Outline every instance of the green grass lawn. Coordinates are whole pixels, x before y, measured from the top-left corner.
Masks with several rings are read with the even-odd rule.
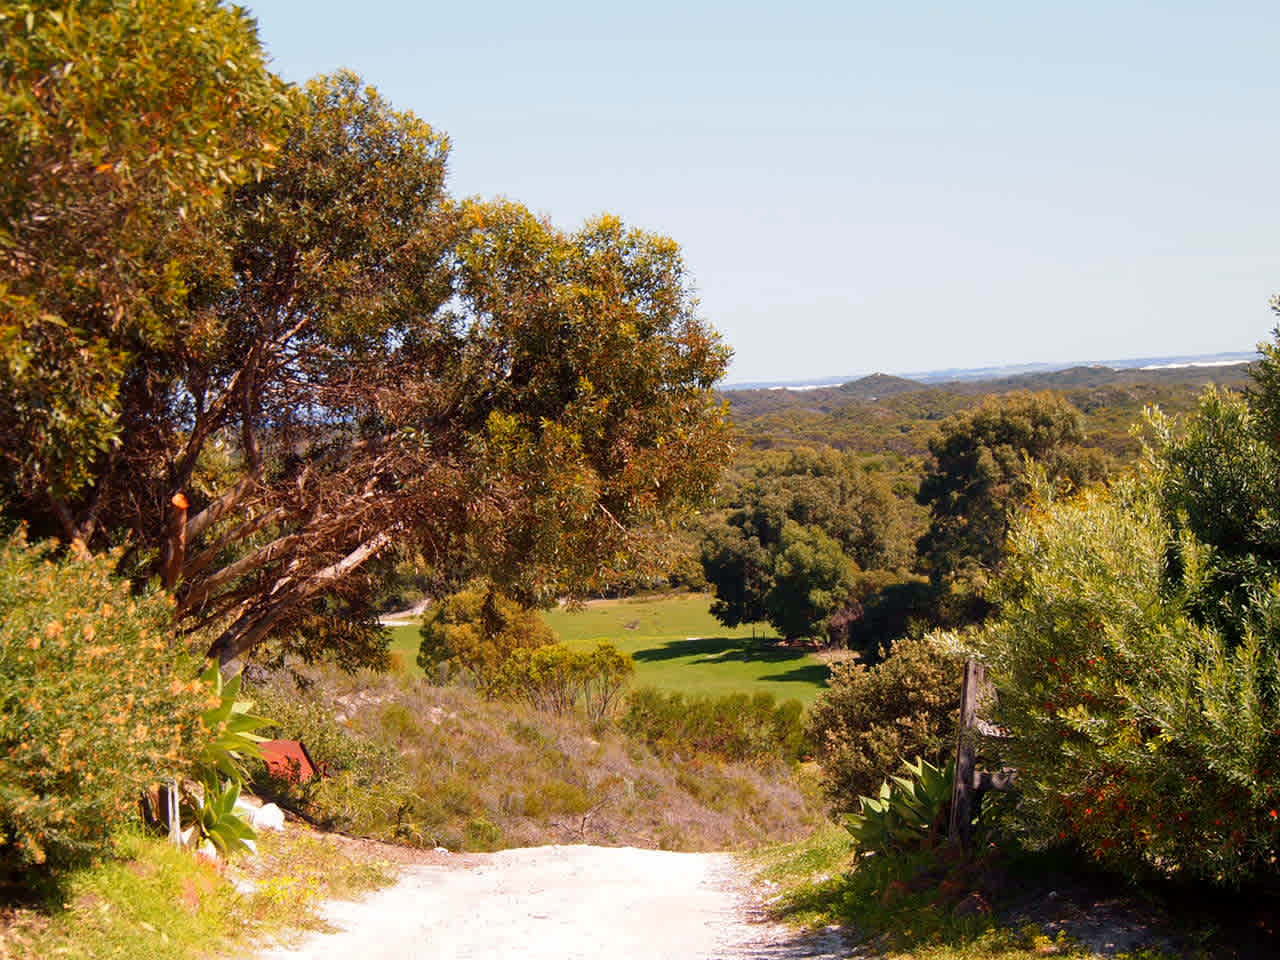
[[[578,612],[559,608],[542,614],[563,642],[573,647],[585,647],[603,639],[632,655],[637,665],[634,686],[654,686],[665,690],[711,694],[767,691],[782,699],[797,699],[809,705],[826,683],[827,667],[812,655],[778,646],[772,629],[765,624],[727,629],[709,614],[709,594],[671,594],[592,602]],[[393,647],[412,665],[418,650],[418,626],[393,627]]]

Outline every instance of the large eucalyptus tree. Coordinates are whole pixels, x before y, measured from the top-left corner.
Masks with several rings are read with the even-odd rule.
[[[516,597],[532,603],[601,587],[624,571],[659,557],[666,520],[709,490],[729,452],[724,412],[708,388],[723,372],[729,353],[698,315],[677,245],[604,216],[568,235],[514,203],[455,202],[444,191],[448,139],[411,114],[396,111],[352,74],[339,74],[284,93],[266,80],[264,89],[287,100],[281,137],[264,125],[238,132],[246,151],[279,143],[256,175],[233,177],[195,238],[173,237],[164,310],[142,327],[132,321],[131,304],[110,306],[86,292],[82,313],[59,320],[94,349],[55,356],[35,388],[6,343],[7,374],[0,386],[0,416],[17,428],[5,453],[5,511],[36,529],[98,547],[127,537],[138,576],[159,575],[175,591],[181,629],[210,631],[211,652],[226,663],[270,640],[275,651],[336,656],[347,665],[379,661],[386,646],[368,600],[380,558],[411,548],[447,583],[482,572]],[[23,280],[18,262],[9,255],[0,282],[11,295],[0,328],[24,350],[34,342],[16,307],[40,317],[59,296],[54,277]],[[42,254],[29,206],[8,209],[4,228]],[[104,400],[81,426],[52,442],[62,414],[92,395]],[[22,192],[23,167],[5,172],[7,192]],[[50,195],[75,204],[80,186],[71,182]]]

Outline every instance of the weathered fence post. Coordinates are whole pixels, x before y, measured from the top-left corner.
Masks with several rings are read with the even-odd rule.
[[[975,758],[972,731],[975,726],[979,691],[985,672],[983,666],[969,658],[965,663],[961,694],[961,700],[954,782],[950,815],[949,836],[967,850],[971,842],[971,824],[976,793]]]

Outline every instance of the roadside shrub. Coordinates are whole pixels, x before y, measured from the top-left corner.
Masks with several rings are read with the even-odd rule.
[[[139,791],[161,777],[184,774],[209,692],[197,677],[200,661],[171,635],[171,602],[160,593],[132,597],[128,583],[111,574],[119,555],[56,557],[51,544],[28,545],[21,531],[0,542],[0,881],[39,865],[53,871],[106,851],[111,829],[135,811]]]
[[[1099,860],[1137,876],[1146,869],[1226,883],[1274,873],[1280,841],[1280,656],[1280,580],[1250,592],[1239,642],[1192,618],[1195,604],[1212,593],[1213,556],[1187,532],[1175,537],[1161,510],[1158,494],[1144,478],[1061,502],[1042,484],[1035,508],[1012,528],[1006,569],[996,585],[1003,614],[972,638],[999,690],[998,717],[1015,736],[993,746],[1021,772],[1024,823],[1041,842],[1074,841]]]
[[[490,691],[503,665],[515,651],[537,648],[555,642],[555,634],[536,613],[499,593],[493,585],[479,581],[428,609],[420,630],[421,643],[417,661],[428,677],[444,681],[462,676],[483,691]]]
[[[254,790],[295,806],[322,825],[371,834],[394,822],[411,795],[407,769],[395,748],[355,732],[336,720],[333,708],[322,701],[289,688],[287,680],[281,676],[254,688],[253,693],[259,710],[270,717],[270,724],[261,731],[269,738],[301,740],[326,777],[298,784],[273,776],[264,764],[257,764],[250,773]],[[418,730],[410,715],[401,704],[391,704],[383,711],[379,726],[393,735]],[[388,714],[395,714],[391,725],[406,724],[389,731]]]
[[[533,649],[516,649],[496,673],[490,691],[493,695],[524,702],[537,709],[560,715],[571,713],[579,703],[590,721],[599,722],[612,714],[618,704],[621,693],[634,671],[633,659],[610,644],[600,642],[593,651],[574,651],[561,644],[552,644]]]
[[[718,697],[687,697],[681,693],[664,693],[653,688],[644,688],[630,694],[620,725],[624,732],[664,754],[690,757],[707,755],[733,762],[794,762],[802,757],[806,747],[800,702],[791,699],[780,704],[770,693],[735,694]]]
[[[933,764],[941,764],[954,749],[962,673],[959,657],[943,649],[934,637],[900,639],[879,664],[871,668],[852,660],[833,665],[827,689],[810,709],[807,730],[823,772],[823,789],[836,812],[857,812],[859,795],[875,796],[882,781],[898,769],[903,757],[919,757]]]

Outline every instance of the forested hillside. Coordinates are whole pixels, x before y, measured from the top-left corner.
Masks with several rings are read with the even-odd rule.
[[[1200,390],[1209,383],[1237,389],[1247,384],[1246,364],[1206,368],[1186,367],[1157,370],[1129,369],[1090,366],[990,380],[969,380],[931,385],[877,373],[836,387],[798,391],[783,389],[724,390],[723,394],[745,446],[756,449],[822,444],[871,456],[922,457],[938,420],[978,403],[983,396],[1021,390],[1059,392],[1085,415],[1084,428],[1090,442],[1117,456],[1129,456],[1138,448],[1128,428],[1139,419],[1145,406],[1157,405],[1173,414],[1191,409]]]
[[[806,636],[855,647],[871,657],[902,634],[979,621],[990,608],[983,595],[988,576],[999,566],[1009,519],[1025,496],[1024,460],[1039,461],[1055,482],[1075,487],[1126,472],[1141,450],[1140,426],[1146,410],[1157,408],[1172,415],[1191,411],[1207,384],[1242,390],[1249,381],[1248,365],[1115,370],[1095,365],[995,379],[928,384],[877,374],[828,389],[725,390],[738,440],[736,456],[721,485],[720,506],[689,534],[688,549],[698,551],[704,576],[718,597],[712,611],[727,625],[767,619],[782,636]]]

